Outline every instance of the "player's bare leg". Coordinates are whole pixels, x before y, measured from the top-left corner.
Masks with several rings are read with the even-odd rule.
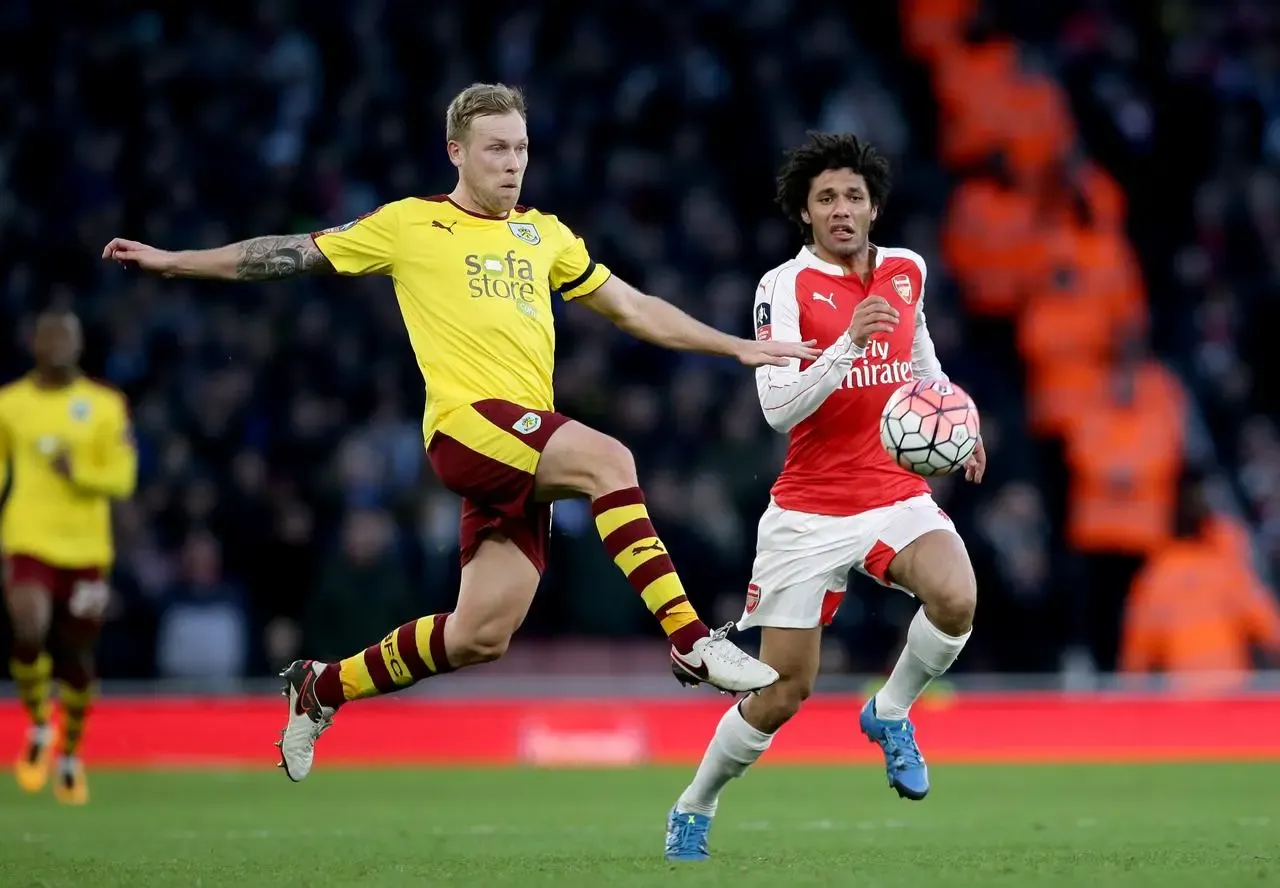
[[[27,792],[39,792],[47,783],[55,740],[51,719],[50,683],[52,672],[52,660],[45,649],[53,614],[52,597],[46,589],[35,585],[22,585],[6,590],[5,600],[14,634],[10,664],[10,672],[16,684],[19,698],[31,722],[23,750],[15,764],[15,777],[20,787]]]
[[[802,704],[811,695],[818,672],[822,629],[766,628],[762,628],[761,659],[777,670],[780,677],[773,685],[736,703],[723,716],[690,785],[684,791],[669,813],[664,853],[668,860],[704,860],[709,858],[708,834],[722,790],[733,779],[741,776],[767,749],[777,731],[798,712]]]
[[[453,612],[424,617],[393,630],[380,641],[338,663],[298,660],[282,673],[289,702],[288,719],[280,741],[281,766],[295,783],[310,773],[316,741],[331,724],[338,707],[353,700],[392,693],[432,676],[498,659],[506,652],[511,637],[525,619],[539,583],[539,572],[515,543],[497,535],[482,540],[473,558],[463,567],[457,605]]]
[[[581,495],[590,496],[598,532],[608,552],[670,639],[673,672],[685,684],[704,682],[727,692],[753,692],[769,686],[777,680],[776,670],[748,655],[727,639],[728,626],[713,632],[700,620],[688,597],[672,562],[649,517],[631,453],[623,444],[578,422],[568,422],[553,433],[542,453],[535,477],[537,496],[543,501]]]
[[[895,556],[887,569],[891,581],[912,591],[923,603],[908,629],[906,645],[885,685],[868,701],[860,716],[860,727],[868,738],[883,747],[888,781],[901,797],[922,800],[930,788],[927,768],[916,741],[908,711],[932,680],[950,668],[970,636],[976,605],[976,583],[968,554],[959,536],[952,531],[934,530],[919,537]]]

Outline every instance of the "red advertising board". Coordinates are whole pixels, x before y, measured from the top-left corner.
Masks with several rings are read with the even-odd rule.
[[[688,700],[435,700],[419,698],[363,701],[346,708],[322,741],[324,765],[529,764],[564,766],[697,762],[729,699],[705,694]],[[923,702],[912,712],[924,750],[934,762],[1031,762],[1280,759],[1280,694],[1212,698],[1030,694],[966,694],[950,700]],[[156,767],[269,765],[275,761],[273,745],[286,714],[279,697],[207,698],[106,698],[97,702],[85,742],[84,756],[96,765]],[[809,701],[800,715],[780,733],[768,756],[769,762],[838,763],[875,762],[879,754],[857,732],[858,697],[820,696]],[[0,705],[0,737],[19,738],[26,719],[16,702]]]

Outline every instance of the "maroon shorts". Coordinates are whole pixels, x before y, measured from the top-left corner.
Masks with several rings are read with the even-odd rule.
[[[503,400],[489,399],[450,411],[440,422],[427,447],[428,459],[443,485],[463,498],[459,540],[462,564],[470,562],[483,539],[495,534],[511,539],[542,574],[547,564],[550,529],[550,504],[534,501],[535,473],[541,454],[552,434],[570,419],[552,411],[532,410]]]
[[[95,631],[103,622],[110,599],[105,569],[99,566],[82,568],[66,568],[53,565],[29,555],[13,554],[5,558],[5,584],[7,589],[25,586],[35,586],[46,590],[53,599],[56,617],[73,621]]]

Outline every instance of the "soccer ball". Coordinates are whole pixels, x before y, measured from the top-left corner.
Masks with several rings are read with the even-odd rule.
[[[977,446],[980,430],[979,414],[971,398],[959,386],[944,380],[918,380],[904,384],[893,392],[882,411],[880,429],[882,445],[900,466],[923,476],[950,474],[963,466]]]

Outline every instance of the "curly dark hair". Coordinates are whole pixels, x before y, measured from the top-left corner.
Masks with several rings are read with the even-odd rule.
[[[783,165],[777,177],[776,201],[786,216],[800,228],[807,244],[813,242],[811,226],[803,220],[801,213],[805,208],[813,179],[825,171],[847,168],[864,177],[871,203],[875,208],[882,208],[891,190],[891,173],[888,159],[869,143],[850,133],[833,134],[810,132],[806,143],[787,152]]]

